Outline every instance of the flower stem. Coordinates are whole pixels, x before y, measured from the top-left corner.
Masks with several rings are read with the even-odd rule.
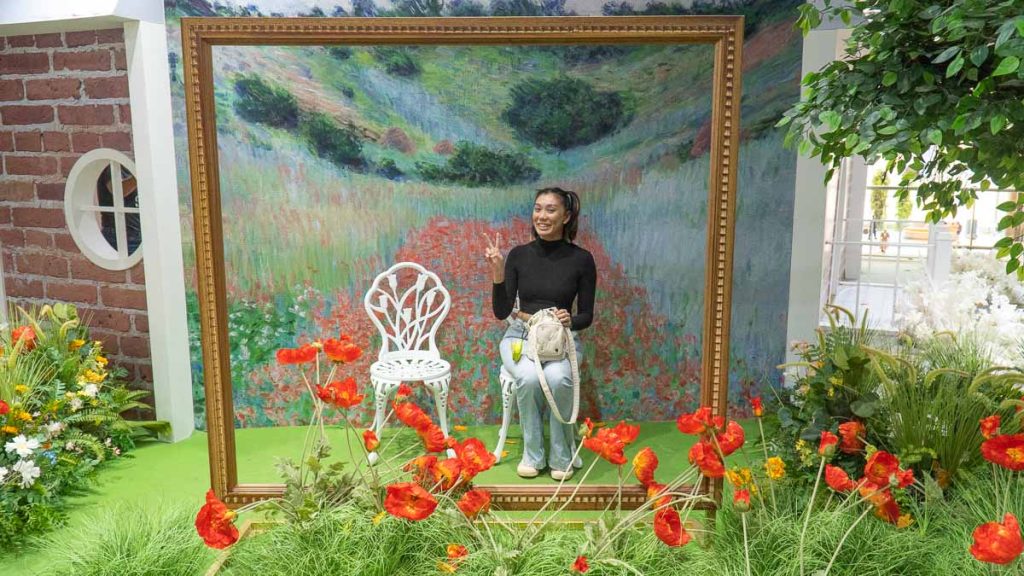
[[[747,514],[743,513],[741,515],[741,520],[743,531],[744,544],[745,562],[746,576],[751,576],[750,559],[749,551],[748,534],[746,518]]]
[[[766,441],[761,418],[758,416],[757,420],[766,463],[769,458]],[[768,484],[770,489],[770,493],[772,501],[773,509],[777,510],[778,508],[774,490],[773,482],[769,479]]]
[[[845,541],[850,534],[857,525],[872,509],[871,507],[867,507],[864,511],[846,531],[839,542],[822,576],[827,576]]]
[[[800,566],[800,572],[801,576],[805,575],[804,564],[804,553],[803,555],[805,537],[811,511],[813,506],[825,463],[825,458],[821,458],[820,463],[812,493],[808,503],[801,532],[798,551]]]

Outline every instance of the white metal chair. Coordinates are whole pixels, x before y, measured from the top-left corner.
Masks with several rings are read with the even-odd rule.
[[[515,380],[502,364],[499,374],[499,379],[502,395],[503,414],[501,427],[499,431],[499,437],[495,449],[493,453],[496,458],[496,463],[501,462],[503,449],[506,441],[508,429],[510,424],[513,410],[516,405],[515,390]]]
[[[374,392],[375,412],[373,429],[379,436],[383,426],[389,396],[404,382],[422,382],[433,392],[440,428],[448,436],[447,401],[451,376],[451,364],[441,358],[436,343],[436,332],[450,310],[451,296],[436,274],[413,262],[399,262],[377,276],[364,298],[364,308],[380,333],[382,342],[377,361],[370,366],[370,377]],[[369,458],[371,463],[376,463],[378,456],[374,451]]]

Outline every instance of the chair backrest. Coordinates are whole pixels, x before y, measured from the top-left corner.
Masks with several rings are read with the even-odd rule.
[[[378,358],[383,358],[387,353],[420,351],[438,355],[435,337],[437,330],[449,311],[451,303],[450,294],[440,281],[437,275],[414,262],[399,262],[377,276],[364,297],[364,307],[371,320],[380,332],[382,343]]]

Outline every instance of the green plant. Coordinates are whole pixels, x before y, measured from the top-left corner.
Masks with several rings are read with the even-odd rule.
[[[411,49],[407,47],[393,46],[376,46],[372,48],[371,52],[374,57],[384,68],[388,73],[398,76],[408,77],[417,75],[420,71],[420,66],[414,58]]]
[[[319,156],[326,159],[339,166],[356,168],[364,166],[365,162],[361,155],[362,149],[362,144],[358,136],[350,130],[340,126],[329,116],[318,111],[302,118],[301,129],[311,150]]]
[[[799,23],[805,34],[825,17],[837,17],[849,24],[856,17],[843,57],[804,77],[805,98],[786,113],[780,125],[790,124],[786,142],[800,141],[800,153],[818,157],[827,167],[826,182],[846,157],[884,158],[889,172],[900,174],[898,197],[907,198],[910,187],[917,187],[917,201],[934,224],[968,206],[978,197],[975,189],[1024,189],[1024,107],[1021,103],[1024,74],[1024,18],[1019,0],[968,0],[909,2],[902,0],[857,0],[848,4],[826,0],[821,10],[814,4],[801,5]],[[997,243],[1000,257],[1008,257],[1006,271],[1024,279],[1024,244],[1008,236]],[[998,230],[1008,230],[1024,224],[1024,196],[997,207],[1008,214],[999,221]]]
[[[422,163],[416,165],[421,176],[428,181],[452,182],[469,186],[497,186],[536,181],[540,177],[540,171],[530,161],[529,157],[522,153],[514,153],[499,151],[493,151],[485,147],[464,140],[456,145],[454,153],[449,157],[446,165],[440,166]]]
[[[599,91],[581,79],[563,76],[549,80],[530,79],[513,86],[511,90],[511,102],[501,116],[521,137],[532,143],[563,150],[594,142],[629,123],[632,117],[632,107],[627,96],[621,93]]]
[[[873,189],[871,192],[870,202],[872,218],[876,220],[881,220],[885,219],[886,206],[888,197],[888,190],[882,189]],[[872,183],[875,186],[887,186],[887,179],[884,172],[877,172],[874,176]]]
[[[239,116],[251,122],[261,123],[280,128],[291,129],[297,126],[299,118],[299,108],[297,99],[286,89],[266,81],[256,73],[237,75],[234,80],[234,90],[237,97],[234,107]]]

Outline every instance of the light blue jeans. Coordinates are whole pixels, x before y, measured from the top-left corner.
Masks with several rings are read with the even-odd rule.
[[[522,354],[518,362],[514,361],[512,351],[512,341],[525,338],[526,330],[524,322],[518,319],[511,322],[502,339],[499,347],[503,365],[516,381],[516,393],[524,444],[522,464],[541,470],[549,465],[552,470],[568,470],[576,447],[576,424],[561,424],[549,409],[548,402],[540,385],[535,361]],[[573,399],[573,386],[570,362],[567,358],[559,361],[544,362],[542,366],[549,388],[562,417],[567,420],[571,415]],[[550,423],[550,453],[546,458],[543,431],[545,416]],[[578,334],[573,332],[578,362],[582,363],[582,348]],[[581,467],[579,459],[574,465]]]

